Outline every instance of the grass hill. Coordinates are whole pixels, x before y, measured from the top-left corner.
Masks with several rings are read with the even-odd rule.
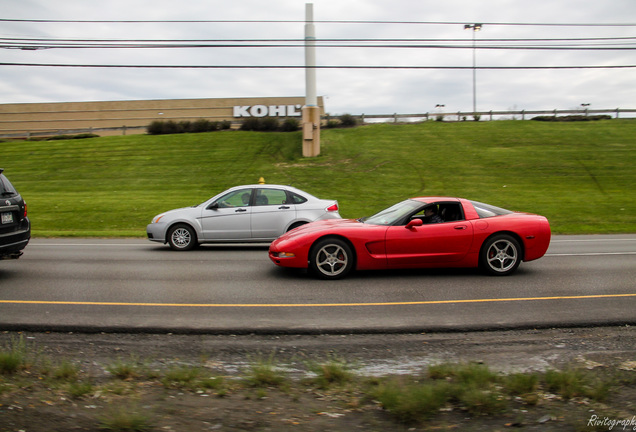
[[[591,122],[549,123],[526,121],[463,122],[457,123],[430,122],[414,124],[377,124],[348,129],[322,129],[322,154],[314,159],[301,157],[301,133],[269,133],[230,131],[193,134],[154,136],[143,135],[52,141],[2,142],[1,167],[28,202],[34,236],[145,236],[145,226],[156,213],[199,203],[231,186],[254,183],[263,176],[267,183],[290,184],[322,198],[338,199],[343,217],[367,216],[401,199],[424,195],[444,195],[465,197],[516,210],[543,214],[550,219],[554,233],[636,233],[636,121],[626,119]]]

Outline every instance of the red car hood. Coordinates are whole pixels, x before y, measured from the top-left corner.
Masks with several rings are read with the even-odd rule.
[[[354,219],[327,219],[313,222],[303,225],[295,229],[290,231],[279,238],[292,238],[297,236],[304,235],[318,231],[327,230],[342,227],[351,227],[357,225],[364,226],[364,224]]]

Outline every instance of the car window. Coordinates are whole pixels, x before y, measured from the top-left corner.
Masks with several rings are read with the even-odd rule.
[[[0,194],[3,195],[13,195],[18,194],[16,190],[9,181],[3,174],[0,174]]]
[[[407,217],[422,208],[424,204],[422,202],[411,200],[407,200],[396,204],[370,217],[363,220],[363,223],[375,225],[385,225],[387,226],[397,224],[406,224]]]
[[[271,205],[279,205],[287,203],[287,196],[286,191],[279,189],[257,189],[255,199],[254,205],[258,206]]]
[[[216,200],[219,208],[242,207],[249,206],[252,189],[240,189],[229,193]]]
[[[439,209],[437,204],[429,204],[414,214],[410,216],[408,220],[419,219],[425,224],[440,223],[444,221],[439,218]]]
[[[290,204],[301,204],[307,201],[307,199],[297,194],[290,192],[289,191],[290,200]]]
[[[461,221],[465,219],[462,207],[459,203],[440,203],[438,213],[444,222],[448,222]]]
[[[514,213],[514,212],[505,209],[490,205],[474,201],[470,201],[473,206],[478,214],[480,218],[485,218]]]

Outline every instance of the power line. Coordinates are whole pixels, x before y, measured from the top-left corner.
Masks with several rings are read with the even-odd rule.
[[[549,50],[553,49],[562,50],[629,50],[636,49],[636,37],[607,38],[579,38],[481,39],[477,45],[467,45],[472,39],[317,39],[315,46],[325,48],[406,48],[467,49],[500,50],[504,49]],[[50,38],[0,38],[0,48],[11,49],[142,49],[169,48],[304,48],[305,39],[212,39],[192,40],[114,39],[72,39]]]
[[[306,69],[305,65],[125,65],[91,64],[64,64],[42,63],[26,63],[0,62],[0,66],[46,67],[87,68],[122,68],[145,69]],[[577,69],[627,69],[636,68],[636,65],[572,65],[570,66],[477,66],[477,69],[488,70],[554,70]],[[319,65],[312,67],[316,69],[369,69],[436,70],[472,70],[473,66],[410,66],[406,65],[402,66],[362,65]]]
[[[163,42],[167,43],[190,42],[238,42],[295,42],[304,43],[306,39],[300,38],[236,39],[120,39],[106,39],[102,38],[96,39],[64,38],[16,38],[2,37],[0,40],[17,41],[81,42]],[[472,38],[446,38],[442,39],[438,38],[315,38],[316,42],[429,42],[438,42],[442,41],[451,42],[471,42]],[[479,41],[496,42],[508,42],[512,41],[521,42],[572,41],[592,41],[636,40],[636,36],[622,36],[620,37],[596,37],[574,38],[480,38]]]
[[[140,45],[88,45],[76,44],[72,45],[68,44],[61,45],[47,44],[14,44],[0,43],[0,48],[7,49],[30,50],[53,49],[164,49],[187,48],[303,48],[303,45],[263,44],[254,45],[246,44],[242,45],[222,44],[182,44],[178,45],[166,44]],[[492,46],[478,45],[474,47],[466,46],[459,46],[436,44],[438,45],[324,45],[316,44],[315,47],[322,48],[368,48],[401,49],[461,49],[494,50],[549,50],[590,51],[623,51],[636,50],[636,45],[630,46],[610,46],[606,47],[596,46]]]
[[[305,20],[66,20],[44,19],[15,19],[1,18],[0,22],[35,23],[84,23],[88,24],[103,23],[119,24],[168,23],[222,23],[235,24],[239,23],[250,24],[260,23],[264,24],[297,23],[305,23]],[[481,25],[494,26],[536,26],[559,27],[636,27],[636,23],[535,23],[513,22],[482,22]],[[370,20],[314,20],[313,23],[330,24],[389,24],[412,25],[464,25],[467,21],[392,21]]]

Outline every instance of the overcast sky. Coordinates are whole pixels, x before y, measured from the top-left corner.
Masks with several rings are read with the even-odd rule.
[[[577,0],[535,0],[529,3],[516,0],[268,0],[190,0],[177,2],[173,0],[1,0],[0,18],[21,20],[174,21],[299,21],[295,22],[80,23],[0,21],[0,43],[23,43],[25,39],[102,40],[133,40],[304,39],[305,3],[312,3],[315,21],[377,21],[373,23],[315,23],[317,39],[368,39],[402,39],[391,44],[405,45],[404,39],[440,40],[417,43],[451,46],[456,48],[432,48],[360,47],[361,42],[350,42],[354,47],[317,47],[317,64],[324,66],[386,66],[459,67],[466,69],[318,69],[317,74],[317,94],[324,96],[327,113],[373,114],[434,112],[437,104],[445,105],[445,111],[471,111],[473,102],[472,39],[475,35],[477,67],[636,66],[636,0],[607,0],[592,2]],[[0,103],[96,101],[156,99],[305,96],[304,69],[198,69],[82,68],[0,65]],[[573,109],[589,103],[592,109],[636,108],[636,68],[476,70],[477,110]],[[38,64],[109,65],[251,66],[304,65],[303,47],[208,47],[204,48],[131,49],[61,48],[37,50],[1,49],[0,63]],[[564,45],[631,48],[620,50],[541,50],[519,49],[520,43],[500,39],[570,39],[559,44]],[[464,29],[464,24],[485,23],[480,33]],[[516,49],[484,49],[485,45],[498,46],[516,44]],[[526,25],[522,24],[599,24],[593,26]],[[544,46],[556,42],[543,40],[530,43]],[[600,24],[632,24],[606,27]],[[597,38],[624,38],[603,41]]]

